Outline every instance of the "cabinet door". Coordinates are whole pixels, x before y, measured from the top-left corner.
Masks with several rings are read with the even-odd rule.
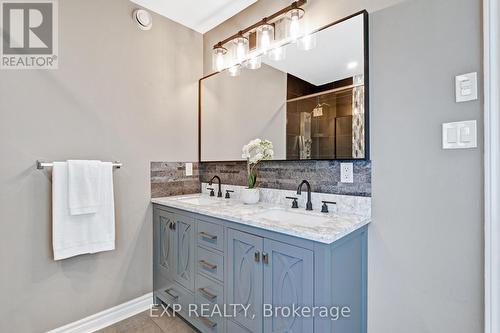
[[[194,220],[191,218],[179,215],[175,215],[175,222],[174,226],[175,232],[174,250],[175,262],[175,280],[190,291],[194,291],[195,272],[194,265],[195,239],[194,228]]]
[[[274,241],[265,238],[264,243],[264,304],[271,304],[273,308],[280,307],[289,307],[293,312],[293,305],[300,306],[313,306],[313,253],[305,249]],[[313,332],[313,318],[303,318],[290,316],[286,317],[278,316],[265,317],[264,324],[264,333],[308,333]]]
[[[155,231],[154,235],[155,241],[155,262],[154,267],[160,274],[167,278],[172,279],[175,273],[174,246],[174,234],[173,225],[175,221],[175,217],[173,213],[158,209],[155,209]]]
[[[239,307],[236,316],[231,319],[239,324],[253,333],[262,333],[262,327],[263,284],[263,270],[260,258],[263,245],[263,239],[259,237],[231,229],[228,229],[227,240],[227,281],[226,304],[241,304],[248,308],[245,317],[245,311]]]

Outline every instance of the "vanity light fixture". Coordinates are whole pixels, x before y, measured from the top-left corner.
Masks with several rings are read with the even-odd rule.
[[[213,70],[217,72],[222,71],[225,67],[225,58],[228,50],[219,43],[215,48],[214,46],[213,55]]]
[[[300,35],[302,31],[302,25],[300,20],[302,19],[305,13],[304,9],[298,7],[296,2],[291,5],[292,8],[288,11],[287,15],[290,20],[289,31],[289,36],[292,40],[296,40]]]
[[[275,29],[274,24],[271,24],[267,22],[267,18],[266,17],[263,21],[262,25],[257,28],[257,50],[265,54],[269,51],[271,47],[274,42],[274,37]]]
[[[301,20],[305,14],[305,10],[300,8],[307,3],[307,0],[297,0],[290,5],[229,37],[215,44],[213,48],[212,62],[214,71],[219,72],[225,69],[229,69],[229,75],[234,76],[238,75],[243,65],[251,69],[256,69],[261,67],[262,56],[267,55],[271,59],[276,61],[284,59],[285,53],[285,45],[295,41],[301,37],[303,28]],[[287,36],[283,36],[280,40],[276,40],[275,24],[284,20],[290,23],[286,25]],[[305,36],[300,46],[304,51],[313,48],[316,44],[313,36]]]
[[[240,64],[244,62],[246,60],[249,49],[249,42],[248,38],[244,37],[242,33],[240,31],[239,37],[235,38],[233,42],[234,44],[234,53],[235,51],[233,58],[234,62]]]

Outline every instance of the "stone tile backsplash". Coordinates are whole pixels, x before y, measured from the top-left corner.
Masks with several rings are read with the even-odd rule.
[[[340,183],[340,161],[265,161],[258,168],[258,183],[261,188],[296,191],[298,185],[303,178],[309,181],[314,192],[330,194],[371,197],[371,161],[354,161],[354,184]],[[246,162],[221,162],[193,163],[193,176],[185,176],[185,162],[151,162],[151,194],[153,198],[166,196],[199,193],[201,189],[201,182],[207,183],[214,175],[219,175],[223,184],[231,185],[246,186]]]
[[[186,176],[185,162],[151,162],[151,197],[153,198],[178,195],[200,193],[199,163],[193,162],[193,176]]]
[[[258,183],[261,188],[271,188],[283,190],[296,190],[299,183],[304,179],[309,181],[314,192],[344,195],[351,195],[369,197],[371,196],[371,161],[354,161],[354,183],[350,184],[340,182],[340,161],[266,161],[261,163],[258,170]],[[207,182],[215,175],[219,175],[224,184],[246,186],[246,162],[209,162],[200,164],[200,178],[202,182]]]

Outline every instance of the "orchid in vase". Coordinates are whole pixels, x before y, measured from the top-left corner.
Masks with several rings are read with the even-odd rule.
[[[252,140],[242,148],[242,158],[247,159],[247,179],[248,189],[254,191],[243,191],[242,199],[244,202],[249,204],[258,202],[259,198],[259,193],[257,189],[257,167],[260,162],[264,160],[270,160],[274,157],[273,145],[271,141],[257,138],[257,139]]]

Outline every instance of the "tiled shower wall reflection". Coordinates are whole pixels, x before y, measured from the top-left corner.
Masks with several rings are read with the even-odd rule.
[[[363,196],[367,197],[371,196],[371,161],[354,161],[354,184],[340,183],[340,161],[267,161],[260,164],[258,171],[258,182],[260,187],[287,190],[295,190],[300,182],[305,179],[310,182],[314,192],[349,195]],[[196,193],[200,192],[200,182],[207,182],[215,175],[219,175],[224,184],[246,186],[246,162],[225,162],[193,163],[193,176],[185,176],[185,162],[151,162],[151,189],[152,197],[158,197]]]

